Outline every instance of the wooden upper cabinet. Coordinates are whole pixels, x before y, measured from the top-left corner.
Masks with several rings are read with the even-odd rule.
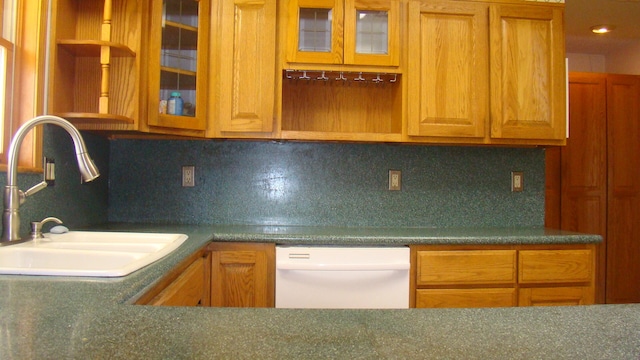
[[[218,105],[212,107],[211,116],[216,130],[213,136],[232,137],[244,134],[253,136],[257,133],[272,133],[274,126],[274,119],[276,68],[276,0],[221,0],[213,11],[218,15],[213,17],[219,22],[212,30],[212,37],[220,40],[220,49],[212,47],[211,58],[218,67],[216,73],[220,83],[211,82],[216,90],[211,92],[211,102]]]
[[[563,8],[555,6],[492,4],[490,8],[490,34],[491,134],[491,138],[553,140],[564,141],[566,137],[566,88],[563,13]]]
[[[151,2],[150,33],[148,41],[148,113],[147,120],[152,132],[173,132],[183,130],[192,131],[187,135],[203,136],[207,126],[207,114],[208,54],[209,0],[164,0]],[[172,114],[168,106],[161,105],[175,92],[179,92],[184,102],[182,114]]]
[[[49,75],[47,112],[71,120],[79,129],[96,130],[138,130],[138,120],[143,106],[140,100],[141,66],[142,13],[146,10],[146,2],[119,0],[56,0],[52,2],[51,25],[48,33],[50,48]]]
[[[409,55],[408,62],[408,86],[411,96],[408,100],[408,136],[465,137],[484,138],[488,112],[488,10],[486,4],[454,2],[428,2],[410,1],[409,6],[409,32],[412,40],[407,42]]]
[[[294,63],[337,64],[384,66],[399,66],[400,40],[400,0],[290,0],[288,4],[288,26],[286,61]]]

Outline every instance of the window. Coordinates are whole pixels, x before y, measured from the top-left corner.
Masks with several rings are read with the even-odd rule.
[[[11,124],[12,115],[11,106],[11,96],[13,85],[13,67],[15,51],[14,52],[15,34],[15,3],[11,1],[0,0],[1,5],[0,8],[1,14],[0,19],[1,23],[0,28],[0,118],[2,122],[0,141],[0,149],[6,149],[8,145],[7,143],[11,128],[4,125]]]
[[[0,170],[6,170],[7,152],[11,138],[19,126],[33,117],[44,113],[44,79],[46,44],[46,27],[47,1],[15,0],[0,0],[0,136]],[[42,171],[41,159],[42,129],[33,129],[24,140],[19,159],[19,171]]]

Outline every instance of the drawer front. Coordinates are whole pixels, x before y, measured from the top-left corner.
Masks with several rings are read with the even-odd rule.
[[[468,308],[491,307],[511,307],[517,305],[516,292],[515,288],[488,288],[484,289],[418,289],[416,295],[416,308]]]
[[[469,285],[492,284],[514,284],[516,280],[516,250],[457,250],[455,251],[417,251],[417,271],[416,282],[417,286],[440,285]]]
[[[585,305],[594,304],[594,292],[592,287],[538,287],[534,288],[521,288],[519,291],[519,306],[562,306]]]
[[[593,276],[593,254],[592,250],[586,249],[577,249],[573,250],[523,250],[519,252],[519,283],[524,284],[555,283],[588,283],[592,282]]]

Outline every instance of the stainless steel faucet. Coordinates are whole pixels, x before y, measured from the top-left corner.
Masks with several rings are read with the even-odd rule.
[[[82,178],[82,182],[88,182],[93,180],[100,175],[97,168],[88,154],[86,148],[84,141],[80,133],[71,123],[66,120],[55,116],[45,115],[33,118],[22,125],[16,132],[10,144],[8,152],[7,175],[7,183],[5,187],[4,196],[3,231],[0,240],[0,245],[8,244],[12,242],[17,242],[21,240],[19,233],[20,227],[20,221],[19,208],[21,204],[25,202],[27,196],[29,196],[46,187],[46,182],[38,184],[25,192],[18,189],[17,184],[17,171],[18,153],[23,140],[26,135],[33,127],[43,124],[52,124],[60,126],[69,133],[74,143],[76,155],[80,172]]]

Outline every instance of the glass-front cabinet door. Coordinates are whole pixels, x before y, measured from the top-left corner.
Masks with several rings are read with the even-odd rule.
[[[362,0],[291,0],[289,4],[288,52],[287,56],[288,62],[393,66],[399,66],[399,0],[366,1]]]
[[[207,0],[164,0],[152,2],[151,33],[149,55],[149,125],[163,127],[192,130],[206,130],[206,97],[208,29],[209,6]]]
[[[290,0],[289,5],[288,50],[287,58],[288,62],[339,64],[343,64],[343,37],[342,24],[344,4],[342,0]]]
[[[399,25],[400,21],[399,14],[400,4],[398,0],[377,1],[355,0],[346,0],[344,23],[344,52],[345,64],[392,66],[399,66]]]

